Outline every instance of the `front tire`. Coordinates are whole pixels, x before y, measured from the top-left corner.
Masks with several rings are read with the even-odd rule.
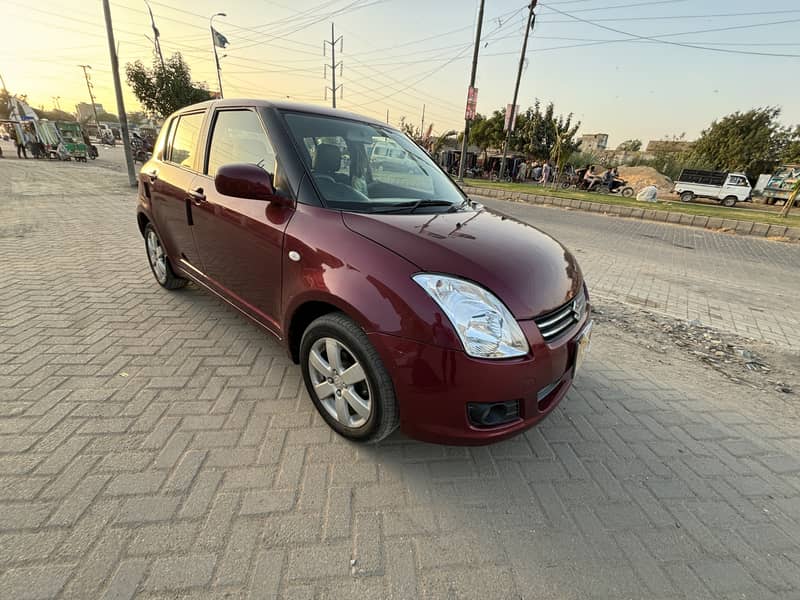
[[[733,207],[736,205],[738,198],[735,196],[727,196],[729,197],[725,197],[722,201],[722,205],[726,207]]]
[[[179,289],[185,286],[189,282],[185,279],[177,276],[172,269],[165,251],[160,239],[155,229],[150,222],[145,227],[144,232],[145,244],[149,264],[152,272],[157,282],[163,287],[169,290]]]
[[[634,193],[634,189],[629,186],[625,186],[621,191],[621,196],[628,198],[633,197]]]
[[[341,313],[331,313],[314,320],[304,332],[300,346],[300,362],[305,384],[312,401],[320,414],[330,427],[347,439],[363,443],[376,443],[384,439],[396,429],[399,423],[399,417],[393,383],[377,352],[363,331],[353,320]]]

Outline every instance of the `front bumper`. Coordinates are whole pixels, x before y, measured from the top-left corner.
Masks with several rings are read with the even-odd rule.
[[[378,351],[393,380],[399,408],[402,431],[414,439],[441,444],[482,445],[507,439],[539,423],[558,405],[572,383],[576,351],[576,341],[588,323],[590,310],[583,319],[553,343],[544,343],[533,320],[519,323],[533,351],[524,358],[505,360],[486,360],[469,357],[463,350],[447,349],[381,333],[370,333],[369,338]],[[474,427],[468,417],[467,404],[471,402],[506,402],[519,401],[519,418],[509,423],[491,428]],[[546,390],[547,394],[540,398],[540,390]]]

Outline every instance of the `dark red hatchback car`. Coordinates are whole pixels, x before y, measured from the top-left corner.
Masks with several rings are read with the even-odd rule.
[[[155,279],[166,289],[180,288],[190,280],[219,296],[281,340],[301,369],[311,401],[334,430],[352,440],[376,443],[399,426],[407,435],[430,442],[480,444],[504,439],[531,427],[550,413],[566,393],[590,341],[591,326],[587,290],[576,260],[561,244],[535,228],[489,210],[469,200],[424,151],[398,131],[379,121],[341,111],[288,103],[247,100],[221,100],[187,107],[166,119],[151,160],[142,167],[139,178],[138,222]]]

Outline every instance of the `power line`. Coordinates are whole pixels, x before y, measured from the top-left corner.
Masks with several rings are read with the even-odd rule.
[[[613,17],[592,19],[594,23],[601,22],[638,21],[682,20],[695,19],[718,18],[735,18],[749,16],[764,16],[782,14],[795,14],[800,13],[800,9],[787,9],[789,10],[766,11],[735,13],[723,13],[692,15],[659,15],[643,17]],[[571,19],[542,19],[541,22],[550,24],[557,23],[566,23],[575,22]]]
[[[551,10],[575,20],[606,30],[640,40],[656,41],[666,45],[724,53],[763,56],[800,58],[800,54],[786,54],[768,53],[712,47],[686,43],[663,39],[664,36],[645,36],[628,32],[600,24],[571,14],[549,6]],[[765,23],[741,26],[737,28],[746,28],[770,25]],[[800,19],[794,19],[770,24],[787,23],[800,21]],[[592,42],[584,45],[597,45],[598,43]],[[734,29],[738,27],[735,26],[730,28],[722,28],[725,29]],[[612,42],[600,42],[603,43],[614,43]]]

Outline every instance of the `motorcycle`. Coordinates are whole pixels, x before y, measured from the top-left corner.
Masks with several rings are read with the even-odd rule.
[[[133,155],[134,162],[139,162],[143,164],[149,160],[151,156],[151,151],[148,151],[148,146],[139,136],[135,136],[130,139],[131,154]]]

